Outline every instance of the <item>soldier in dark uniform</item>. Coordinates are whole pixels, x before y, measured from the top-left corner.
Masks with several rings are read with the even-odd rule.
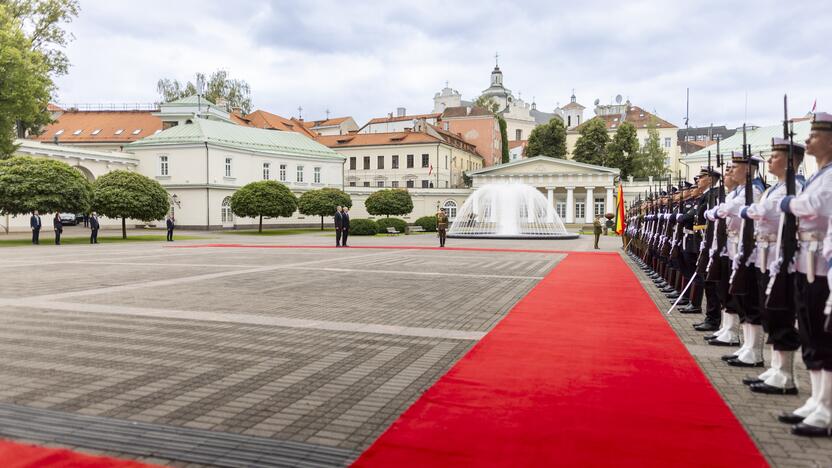
[[[698,276],[694,276],[704,232],[705,225],[702,221],[708,200],[706,193],[711,187],[710,177],[700,175],[694,178],[697,186],[695,193],[696,198],[685,204],[685,210],[676,218],[683,230],[683,274],[688,281],[693,278],[688,297],[690,301],[689,305],[679,309],[679,313],[701,313],[701,305],[704,294],[704,281]]]
[[[437,231],[440,243],[440,247],[444,247],[446,238],[446,234],[448,226],[448,219],[444,208],[441,208],[436,215]]]

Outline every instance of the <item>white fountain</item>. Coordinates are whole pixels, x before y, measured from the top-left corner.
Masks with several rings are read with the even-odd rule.
[[[520,183],[486,184],[473,192],[458,211],[455,219],[448,232],[448,237],[465,238],[535,238],[543,239],[562,238],[577,238],[578,234],[571,234],[567,232],[562,221],[542,193],[532,186]]]

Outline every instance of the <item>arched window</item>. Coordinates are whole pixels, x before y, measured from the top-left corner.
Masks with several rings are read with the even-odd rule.
[[[451,220],[455,219],[457,212],[457,206],[456,202],[452,200],[449,200],[444,203],[443,207],[450,221]]]
[[[230,204],[231,197],[225,197],[222,202],[221,213],[222,223],[226,224],[234,222],[234,215],[231,209]]]

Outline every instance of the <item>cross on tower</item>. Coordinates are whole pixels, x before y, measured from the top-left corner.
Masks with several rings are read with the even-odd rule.
[[[495,66],[498,66],[499,65],[498,61],[499,57],[499,54],[497,53],[495,53]]]
[[[330,114],[330,110],[327,108],[325,112],[326,116],[326,119],[329,120]]]
[[[299,106],[297,109],[299,113],[299,119],[302,119],[302,110],[303,110],[302,106]]]

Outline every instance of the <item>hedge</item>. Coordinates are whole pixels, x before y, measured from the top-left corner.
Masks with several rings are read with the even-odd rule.
[[[414,224],[422,227],[425,231],[432,232],[436,232],[437,228],[436,216],[424,216],[416,220]]]
[[[362,235],[370,236],[375,235],[378,231],[378,227],[375,221],[368,219],[354,219],[350,221],[350,225],[349,234],[353,235],[364,236]]]
[[[384,233],[387,232],[387,228],[391,227],[395,228],[398,232],[402,233],[406,233],[407,224],[404,220],[397,218],[382,218],[375,221],[378,227],[378,232]]]

